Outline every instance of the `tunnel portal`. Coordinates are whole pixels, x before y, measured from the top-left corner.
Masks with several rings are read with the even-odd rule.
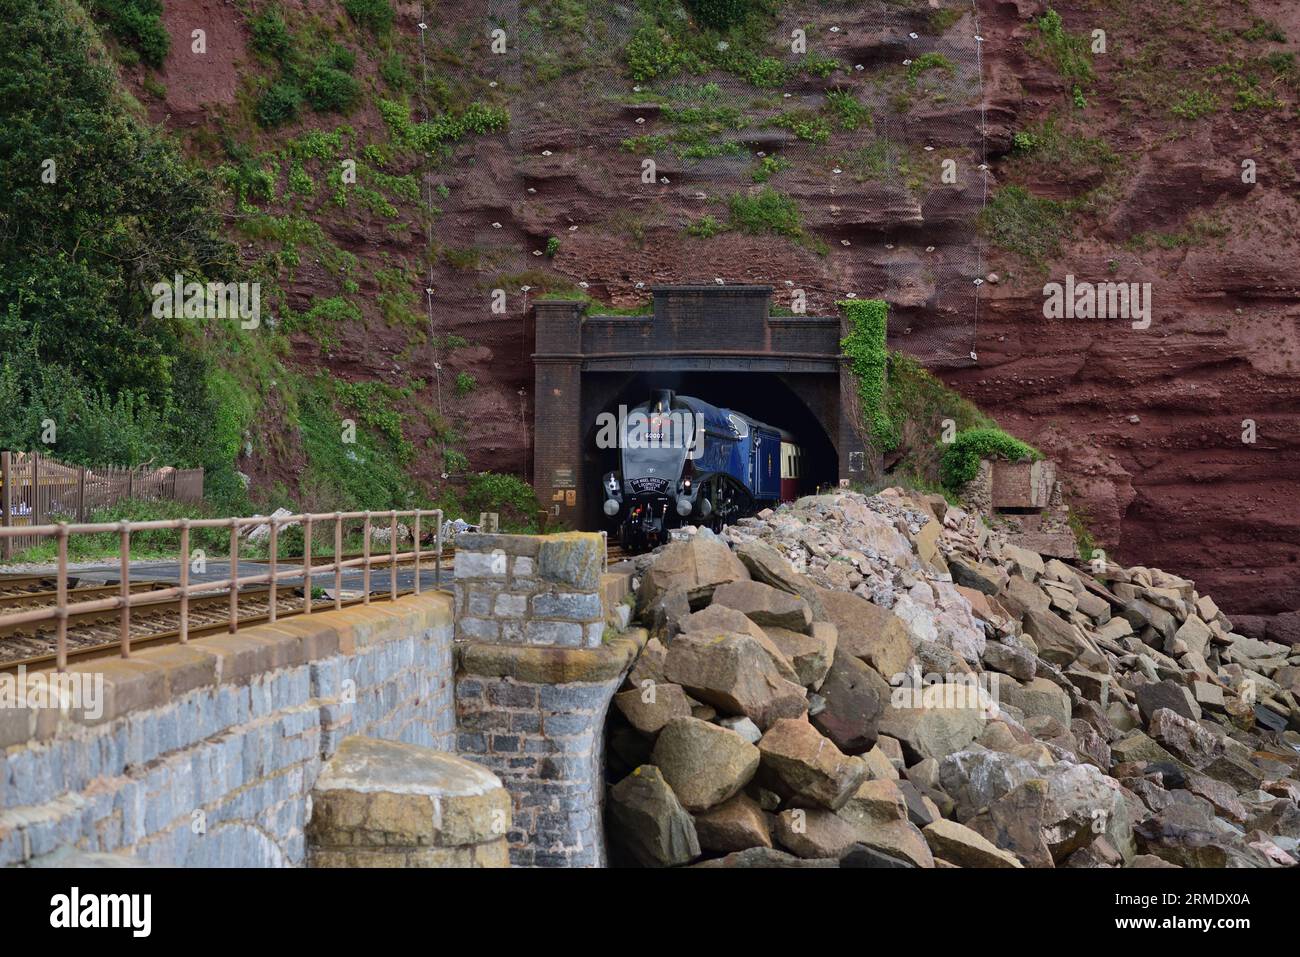
[[[869,470],[857,410],[856,382],[841,351],[841,318],[833,316],[774,316],[770,314],[771,286],[654,286],[651,315],[621,316],[587,315],[585,302],[547,301],[536,303],[534,486],[544,507],[572,528],[602,528],[598,484],[603,473],[616,466],[616,450],[599,450],[596,441],[598,415],[645,402],[652,389],[670,389],[747,415],[793,434],[805,453],[802,493],[865,479]]]

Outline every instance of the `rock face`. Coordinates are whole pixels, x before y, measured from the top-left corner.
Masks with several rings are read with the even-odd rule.
[[[643,581],[658,581],[657,604],[638,603],[647,615],[679,616],[634,666],[610,716],[610,836],[630,860],[654,866],[703,862],[708,866],[981,867],[1296,866],[1300,852],[1300,714],[1295,695],[1300,658],[1288,645],[1241,633],[1193,583],[1154,569],[1067,562],[1005,543],[975,515],[942,501],[888,489],[870,499],[851,492],[809,497],[703,538],[710,566],[729,574],[677,579],[685,552],[674,543],[646,561]],[[713,549],[721,542],[734,547],[747,579]]]

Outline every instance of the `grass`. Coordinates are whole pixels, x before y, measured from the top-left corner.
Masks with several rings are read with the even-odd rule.
[[[762,191],[754,195],[734,194],[729,201],[730,223],[732,227],[752,235],[774,234],[802,240],[804,234],[797,205],[793,199],[766,186]]]
[[[1075,86],[1085,87],[1094,80],[1089,40],[1085,35],[1069,33],[1059,13],[1049,7],[1045,14],[1033,23],[1034,32],[1028,44],[1029,51],[1034,55],[1053,64],[1064,79]]]
[[[1038,265],[1043,265],[1048,258],[1059,252],[1061,240],[1068,233],[1069,217],[1076,203],[1037,198],[1021,186],[1012,185],[1001,188],[990,198],[980,216],[980,226],[991,240],[1001,247],[1021,255]]]
[[[1054,116],[1049,116],[1013,136],[1013,156],[1031,179],[1034,172],[1049,174],[1054,171],[1065,170],[1072,179],[1112,171],[1119,163],[1119,157],[1104,140],[1086,135]]]

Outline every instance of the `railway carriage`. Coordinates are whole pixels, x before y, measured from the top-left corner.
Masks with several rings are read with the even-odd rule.
[[[617,428],[620,469],[606,473],[602,481],[605,514],[616,523],[621,543],[632,549],[650,548],[667,540],[671,527],[690,523],[719,529],[725,524],[797,495],[802,451],[793,435],[743,414],[667,390],[656,390],[648,401],[620,416]]]

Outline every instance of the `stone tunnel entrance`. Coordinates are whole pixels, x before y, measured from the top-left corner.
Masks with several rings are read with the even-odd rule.
[[[612,469],[613,454],[596,448],[596,416],[624,404],[631,407],[647,400],[651,388],[669,388],[745,414],[794,434],[805,451],[809,484],[827,486],[867,479],[869,471],[858,422],[856,384],[838,344],[845,333],[837,316],[772,316],[770,286],[655,286],[652,315],[624,316],[586,315],[586,304],[573,301],[544,301],[536,304],[534,486],[544,507],[571,527],[593,529],[602,527],[597,486],[604,471]]]

